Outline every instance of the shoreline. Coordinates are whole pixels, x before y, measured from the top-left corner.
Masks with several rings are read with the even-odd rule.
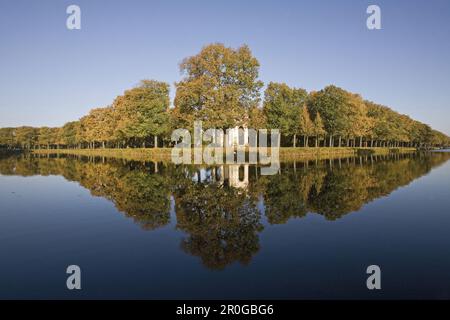
[[[300,147],[296,148],[290,147],[279,148],[279,159],[282,161],[323,158],[331,158],[343,156],[355,156],[386,155],[394,153],[413,153],[419,151],[415,148],[395,148],[373,147],[362,148],[350,147],[334,147],[336,148],[320,147],[316,148],[312,147],[306,148]],[[104,149],[45,149],[29,150],[30,153],[43,155],[54,154],[59,154],[85,156],[114,158],[139,161],[171,161],[172,148],[137,148],[115,149],[106,148]],[[268,148],[269,153],[270,155],[270,148]],[[191,149],[192,155],[194,150]]]

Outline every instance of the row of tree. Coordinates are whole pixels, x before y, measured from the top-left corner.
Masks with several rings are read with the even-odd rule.
[[[59,128],[40,127],[0,128],[0,146],[7,148],[86,148],[166,146],[170,144],[171,131],[177,128],[192,128],[194,120],[202,120],[204,129],[211,128],[225,129],[240,126],[256,129],[281,129],[282,145],[317,147],[321,146],[420,147],[442,147],[450,145],[450,138],[427,125],[398,113],[387,107],[365,100],[361,96],[331,85],[317,92],[309,92],[300,88],[293,88],[283,83],[268,83],[262,104],[260,94],[263,83],[258,79],[259,63],[246,45],[236,49],[226,47],[221,44],[212,44],[203,48],[199,54],[185,59],[179,66],[184,78],[176,84],[176,94],[173,108],[170,107],[169,84],[153,80],[144,80],[136,87],[126,91],[108,107],[92,109],[89,114],[76,121],[70,122]]]

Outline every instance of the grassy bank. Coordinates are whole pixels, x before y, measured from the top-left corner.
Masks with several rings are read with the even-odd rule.
[[[47,150],[48,149],[33,150],[32,152],[36,154],[67,154],[83,156],[91,156],[113,158],[117,158],[129,160],[144,161],[171,161],[172,148],[145,149],[141,148],[129,148],[127,149],[61,149],[57,150],[53,149]],[[338,148],[287,148],[279,148],[279,154],[280,160],[291,160],[311,158],[332,158],[341,156],[364,155],[376,155],[394,153],[406,153],[415,152],[416,148],[350,148],[346,147]],[[269,152],[270,155],[270,147]]]
[[[356,148],[348,147],[332,148],[323,147],[319,148],[280,148],[280,160],[291,160],[313,158],[332,158],[346,156],[357,156],[380,155],[384,155],[392,153],[409,153],[418,151],[414,148]]]
[[[171,148],[160,148],[156,149],[144,148],[111,149],[106,148],[104,149],[61,149],[57,150],[53,149],[48,150],[48,149],[33,150],[32,152],[36,154],[66,154],[84,156],[97,157],[116,158],[129,160],[144,161],[148,160],[153,161],[171,161]]]

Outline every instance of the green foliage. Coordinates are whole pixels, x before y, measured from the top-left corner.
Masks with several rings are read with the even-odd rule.
[[[220,44],[212,44],[205,47],[196,55],[184,59],[180,65],[183,78],[176,86],[175,108],[170,109],[169,87],[167,83],[154,80],[144,80],[136,87],[126,91],[115,99],[110,107],[93,109],[78,121],[69,122],[60,128],[22,126],[17,128],[0,128],[0,147],[29,149],[36,148],[52,148],[140,147],[160,136],[165,144],[169,141],[172,130],[179,128],[192,128],[195,119],[203,121],[203,129],[216,128],[225,129],[241,126],[257,129],[279,129],[283,138],[292,137],[294,146],[298,135],[303,135],[308,146],[308,137],[314,136],[317,147],[319,139],[329,138],[328,146],[336,146],[333,139],[346,140],[346,146],[360,146],[429,148],[450,146],[450,137],[425,124],[398,113],[388,107],[364,100],[360,95],[352,93],[333,85],[309,94],[303,89],[290,87],[283,83],[270,82],[265,91],[262,109],[260,105],[260,93],[263,83],[258,80],[259,63],[246,45],[233,49]]]
[[[348,106],[349,104],[347,92],[340,88],[331,85],[318,92],[312,93],[309,100],[309,108],[312,113],[320,113],[323,120],[325,129],[329,135],[335,136],[338,135],[345,136],[348,131],[350,131],[351,125],[350,121],[346,116],[348,113]]]
[[[80,123],[77,121],[72,121],[74,122],[69,122],[65,124],[62,128],[61,135],[61,144],[69,146],[74,146],[78,143],[77,136],[78,132],[80,128]]]
[[[324,136],[326,133],[326,131],[323,124],[323,121],[319,112],[318,112],[315,117],[313,124],[313,135],[317,136],[318,137]]]
[[[38,139],[38,135],[39,129],[27,126],[22,126],[24,127],[20,127],[16,128],[15,133],[16,144],[22,148],[25,149],[30,149],[34,147],[37,143]]]
[[[0,128],[0,147],[6,148],[10,148],[14,147],[16,142],[15,135],[15,128]]]
[[[122,103],[119,103],[114,106],[114,111],[117,115],[117,130],[126,138],[139,138],[144,139],[150,136],[161,135],[168,132],[169,126],[168,110],[170,101],[169,98],[169,84],[152,80],[143,80],[139,86],[125,92]]]
[[[175,102],[176,115],[183,114],[182,118],[178,117],[180,127],[191,128],[193,119],[203,121],[203,128],[227,128],[245,124],[245,116],[252,107],[256,107],[259,101],[259,91],[262,86],[262,82],[258,80],[259,62],[253,57],[249,48],[245,46],[235,49],[226,47],[222,44],[212,44],[203,48],[199,54],[185,59],[180,66],[181,71],[184,76],[183,80],[176,84],[177,88]]]
[[[289,136],[299,133],[300,129],[301,109],[307,98],[307,92],[303,89],[292,88],[283,83],[278,83],[270,82],[265,91],[263,110],[267,120],[268,128],[280,130],[282,135]]]

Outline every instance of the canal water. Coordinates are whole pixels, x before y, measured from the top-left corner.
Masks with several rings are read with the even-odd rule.
[[[279,172],[274,175],[261,175],[261,168],[253,165],[195,166],[178,166],[170,163],[136,162],[113,159],[66,156],[37,156],[29,155],[1,156],[0,168],[0,298],[120,298],[159,299],[216,298],[361,299],[450,298],[450,152],[354,157],[281,163]],[[70,264],[81,267],[81,290],[68,290],[66,269]],[[366,268],[377,264],[381,270],[381,290],[368,290]]]

